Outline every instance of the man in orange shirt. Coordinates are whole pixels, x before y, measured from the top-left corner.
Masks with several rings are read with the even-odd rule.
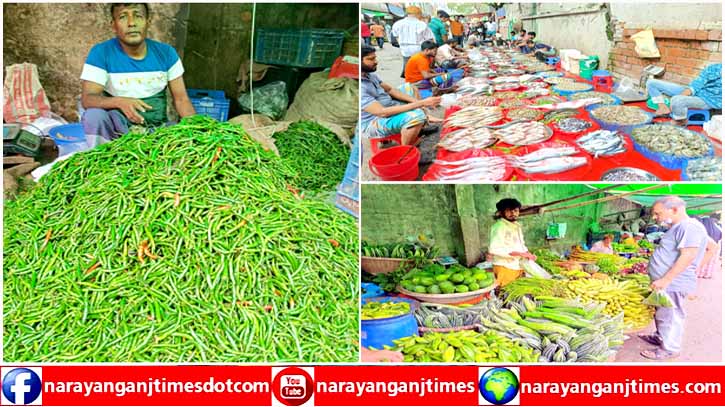
[[[463,25],[461,21],[463,17],[458,15],[456,19],[451,19],[449,23],[450,25],[450,29],[452,37],[456,40],[459,46],[463,46]]]
[[[377,40],[377,43],[381,50],[382,48],[383,50],[383,46],[385,35],[385,29],[378,20],[375,24],[370,27],[371,32],[373,37]]]
[[[444,72],[440,73],[435,72],[432,68],[433,62],[436,55],[438,46],[435,42],[429,40],[421,43],[421,51],[410,58],[405,68],[405,82],[413,84],[419,89],[429,89],[434,86],[441,87],[446,84],[448,88],[452,83],[452,79],[450,75]]]

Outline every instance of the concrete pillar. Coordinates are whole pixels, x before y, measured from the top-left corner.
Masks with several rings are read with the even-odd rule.
[[[463,241],[465,260],[466,266],[473,266],[480,258],[480,252],[481,248],[478,221],[474,197],[474,185],[455,185],[455,192],[457,211],[459,216],[461,228],[461,234]]]

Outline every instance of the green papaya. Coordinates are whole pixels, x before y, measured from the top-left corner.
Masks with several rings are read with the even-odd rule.
[[[441,294],[442,291],[440,287],[439,286],[434,284],[434,285],[429,286],[427,290],[429,294]]]
[[[461,293],[465,293],[469,292],[469,290],[468,286],[461,284],[460,284],[455,287],[456,292]]]
[[[426,287],[421,285],[417,285],[416,287],[415,285],[414,291],[417,293],[427,293],[427,289]]]
[[[462,283],[465,278],[465,276],[464,275],[460,273],[456,273],[456,274],[451,275],[450,280],[451,281],[455,283]]]
[[[451,274],[449,273],[443,273],[435,276],[435,280],[438,282],[441,282],[448,281],[451,276]]]

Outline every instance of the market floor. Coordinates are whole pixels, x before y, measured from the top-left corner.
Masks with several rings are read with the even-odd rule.
[[[378,65],[376,73],[384,83],[397,87],[404,83],[404,79],[400,77],[402,70],[402,56],[398,48],[392,47],[389,43],[385,43],[383,51],[376,47],[376,53]],[[426,134],[418,147],[421,151],[419,179],[420,179],[434,159],[437,149],[436,145],[440,140],[440,132],[430,134]],[[361,163],[361,178],[365,181],[381,181],[381,179],[372,173],[368,165],[368,161],[372,154],[371,148],[369,140],[363,138],[361,141],[362,152]],[[432,114],[437,117],[443,118],[444,112],[444,108],[432,109]]]
[[[694,299],[688,301],[686,308],[687,315],[684,341],[681,356],[670,362],[721,362],[722,355],[722,272],[716,272],[712,279],[698,279],[697,291]],[[615,362],[654,362],[640,356],[641,351],[652,347],[638,338],[636,334],[632,334],[618,353]],[[642,332],[654,332],[654,324],[653,324]]]

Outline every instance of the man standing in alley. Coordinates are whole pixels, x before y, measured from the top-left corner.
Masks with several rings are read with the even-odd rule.
[[[375,43],[372,43],[371,46],[375,46],[376,43],[382,51],[385,37],[385,27],[378,21],[373,24],[370,28],[372,35],[375,39]]]
[[[656,307],[655,316],[655,334],[640,334],[639,338],[657,347],[641,352],[642,357],[655,360],[677,358],[681,349],[685,320],[685,302],[689,294],[694,292],[697,284],[696,271],[704,255],[707,244],[707,234],[703,225],[695,219],[688,217],[686,210],[686,204],[681,198],[674,196],[666,196],[656,201],[652,208],[653,219],[660,225],[669,227],[650,259],[648,273],[652,281],[651,289],[664,292],[670,297],[673,307]]]
[[[525,245],[522,227],[517,221],[522,204],[517,200],[512,198],[506,198],[499,201],[496,205],[497,211],[494,216],[495,222],[490,231],[488,253],[492,255],[493,270],[498,286],[502,287],[521,277],[524,273],[521,261],[526,260],[536,261],[536,256],[530,253]]]
[[[463,16],[456,16],[458,17],[450,20],[450,30],[452,38],[455,39],[458,46],[463,47],[463,24],[462,22]]]
[[[82,70],[82,105],[86,110],[83,115],[82,122],[86,134],[97,135],[110,141],[128,132],[129,122],[149,127],[156,127],[168,124],[166,88],[170,90],[175,108],[181,118],[192,115],[195,111],[187,94],[182,75],[184,71],[180,58],[172,46],[146,38],[149,21],[149,11],[147,3],[113,3],[110,7],[112,28],[116,34],[114,38],[95,45],[90,51]]]
[[[360,34],[363,40],[363,44],[366,45],[370,46],[371,44],[371,32],[370,27],[367,23],[364,17],[361,17],[360,26]]]
[[[410,6],[406,8],[406,17],[394,23],[392,29],[392,36],[397,39],[403,60],[403,64],[401,74],[402,79],[405,75],[405,68],[410,57],[419,52],[422,43],[428,39],[431,34],[426,23],[422,22],[419,17],[421,16],[421,8],[414,6]]]

